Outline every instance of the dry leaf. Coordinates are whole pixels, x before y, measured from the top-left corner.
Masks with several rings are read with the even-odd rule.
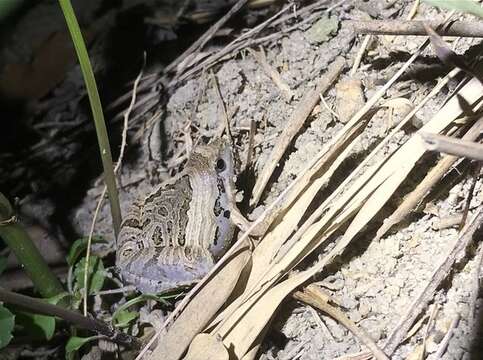
[[[203,333],[197,335],[192,341],[187,354],[184,360],[229,360],[229,355],[227,350],[224,346],[222,341],[209,334]]]
[[[260,287],[247,288],[249,292],[241,296],[237,301],[236,310],[221,322],[217,329],[217,333],[221,335],[227,348],[233,349],[235,355],[239,358],[247,354],[258,335],[264,328],[283,299],[298,286],[322,269],[344,250],[348,244],[373,217],[391,196],[406,177],[417,161],[425,151],[418,136],[414,136],[387,160],[375,165],[359,178],[330,209],[329,213],[324,216],[320,221],[312,226],[281,260],[279,265],[269,272],[259,281]],[[344,235],[333,250],[321,261],[311,268],[292,277],[273,287],[274,277],[281,272],[283,266],[290,266],[288,258],[296,259],[311,244],[318,244],[325,239],[339,226],[353,216],[356,211],[357,214]],[[444,106],[422,130],[437,133],[446,128],[462,111],[457,97],[453,97]],[[477,80],[473,79],[460,90],[460,95],[464,97],[469,104],[474,104],[483,93],[483,89]],[[258,262],[258,255],[254,254],[254,263]],[[271,254],[264,254],[265,258]]]
[[[251,252],[248,244],[239,250],[213,278],[200,289],[196,296],[187,306],[174,323],[169,329],[166,335],[162,336],[161,340],[156,348],[151,355],[150,359],[176,360],[180,359],[188,347],[193,338],[205,328],[207,324],[226,301],[237,284],[240,274],[249,261],[251,256]]]

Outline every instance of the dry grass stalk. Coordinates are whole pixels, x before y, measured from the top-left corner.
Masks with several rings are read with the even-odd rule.
[[[425,177],[418,185],[404,200],[398,207],[391,216],[385,219],[383,224],[376,233],[376,240],[377,240],[383,237],[391,227],[400,222],[418,205],[432,187],[437,184],[440,180],[458,159],[456,156],[447,155],[440,159],[437,165],[432,168]],[[462,138],[466,140],[475,140],[480,134],[480,132],[483,127],[483,118],[476,123],[472,127]]]
[[[470,141],[457,139],[447,136],[442,135],[421,133],[421,136],[427,149],[431,151],[436,151],[452,155],[469,158],[474,160],[483,161],[483,145]]]
[[[251,49],[247,49],[252,54],[255,59],[261,66],[263,70],[271,79],[285,99],[288,104],[292,99],[294,95],[292,91],[285,81],[281,77],[277,70],[272,67],[267,61],[263,48],[260,47],[260,51],[258,52]]]
[[[269,158],[261,173],[257,179],[253,192],[252,204],[257,204],[268,181],[293,138],[300,130],[313,109],[320,99],[319,96],[325,92],[339,76],[345,65],[345,61],[342,57],[338,57],[329,67],[326,73],[319,81],[314,89],[310,91],[302,98],[288,121],[288,126],[284,129],[271,153]]]
[[[172,62],[166,66],[163,73],[168,73],[174,69],[188,58],[188,57],[192,56],[201,50],[203,47],[226,22],[235,14],[246,4],[248,0],[238,0],[226,14],[215,23],[196,41],[185,51],[178,57]]]
[[[378,360],[387,360],[389,359],[366,332],[360,328],[352,321],[339,309],[329,304],[326,298],[325,300],[326,295],[315,285],[309,285],[302,291],[295,292],[292,296],[296,299],[314,307],[327,314],[333,318],[350,331],[358,338],[358,340],[368,347],[371,351],[374,357]]]
[[[252,270],[246,286],[247,294],[241,296],[230,305],[211,325],[218,324],[213,333],[218,333],[224,340],[225,345],[234,347],[235,356],[241,357],[249,348],[254,335],[264,327],[273,312],[287,294],[302,283],[321,270],[346,248],[348,244],[383,205],[406,177],[409,172],[425,151],[417,137],[415,135],[388,160],[373,166],[377,171],[367,171],[370,176],[363,174],[339,200],[329,208],[327,214],[307,230],[287,254],[276,263],[271,264],[274,252],[261,251],[268,248],[270,232],[254,251]],[[306,255],[328,238],[338,227],[352,217],[356,212],[357,214],[342,238],[326,256],[313,267],[275,285],[274,284]],[[462,113],[458,100],[454,96],[434,117],[430,122],[423,127],[424,131],[440,132]],[[482,91],[477,81],[472,81],[462,89],[461,94],[471,104],[477,101]],[[280,224],[271,231],[273,232],[286,224]]]
[[[453,334],[454,330],[457,326],[459,322],[460,318],[460,314],[456,314],[453,319],[448,330],[440,344],[435,354],[435,358],[438,359],[442,358],[445,352],[449,342]]]
[[[392,20],[370,20],[366,21],[354,20],[350,20],[346,25],[353,27],[354,31],[361,34],[384,35],[398,35],[403,36],[414,35],[425,36],[427,35],[424,25],[425,23],[432,28],[437,28],[441,22],[437,21],[414,21]],[[438,31],[441,36],[474,37],[483,37],[483,23],[475,21],[471,22],[467,21],[453,21],[450,26]]]
[[[289,247],[284,249],[285,241],[273,235],[279,233],[287,240],[291,232],[286,230],[296,226],[315,194],[348,154],[349,150],[363,125],[362,120],[377,101],[405,70],[418,55],[419,50],[397,73],[344,127],[324,148],[305,170],[263,214],[259,222],[268,217],[272,209],[283,210],[281,215],[253,253],[251,270],[240,294],[204,329],[216,338],[221,338],[226,348],[229,348],[233,356],[244,360],[259,345],[260,339],[278,306],[289,293],[322,270],[338,256],[390,197],[405,178],[425,151],[418,137],[414,136],[399,148],[397,152],[373,165],[362,174],[354,172],[351,176],[353,183],[347,188],[348,182],[344,182],[334,193],[333,201],[325,202],[318,217],[311,217],[309,224],[303,224],[304,232],[297,232],[300,240],[293,242],[291,237]],[[283,279],[296,265],[316,248],[328,240],[334,232],[351,219],[353,219],[345,233],[332,250],[315,265],[284,280]],[[215,267],[193,290],[167,320],[165,325],[170,322],[192,303],[196,303],[197,297],[192,296],[217,279],[217,273],[240,246],[247,237],[245,233]],[[427,132],[438,133],[450,125],[462,112],[458,101],[452,97],[422,130]],[[483,92],[480,86],[472,80],[459,91],[468,104],[474,104]],[[189,319],[182,321],[178,318],[178,326],[191,326]],[[426,41],[420,49],[427,45]],[[334,145],[338,145],[334,151]]]
[[[151,357],[154,359],[160,359],[167,360],[180,358],[186,350],[190,344],[192,339],[205,328],[207,322],[216,314],[235,287],[241,272],[247,264],[250,259],[250,246],[247,244],[235,254],[232,258],[217,274],[216,278],[200,290],[196,297],[180,315],[178,321],[173,324],[168,333],[163,336],[163,340],[154,351]],[[189,327],[183,326],[184,323],[190,323]]]
[[[436,290],[451,271],[455,262],[463,256],[467,248],[473,241],[473,236],[480,227],[483,221],[483,207],[480,207],[476,212],[471,221],[463,230],[460,235],[456,240],[454,246],[433,273],[431,277],[419,294],[417,295],[406,314],[400,320],[395,328],[389,336],[384,348],[385,354],[392,354],[397,347],[404,338],[408,330],[418,316],[423,310],[432,298]]]

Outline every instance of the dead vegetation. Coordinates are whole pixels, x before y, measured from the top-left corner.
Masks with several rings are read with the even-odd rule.
[[[452,36],[468,36],[464,51],[476,44],[481,25],[472,16],[437,10],[416,0],[399,2],[369,1],[379,5],[386,36],[361,35],[353,30],[377,26],[363,18],[372,15],[368,6],[347,1],[315,1],[303,5],[283,4],[266,20],[248,30],[242,31],[221,48],[210,47],[210,41],[248,1],[239,0],[201,38],[155,76],[138,76],[132,90],[111,105],[112,109],[125,107],[125,101],[133,100],[124,114],[123,154],[128,129],[141,121],[131,139],[142,139],[148,149],[152,129],[157,132],[162,113],[170,157],[163,162],[165,172],[172,171],[188,156],[192,141],[231,134],[243,169],[252,169],[256,178],[246,200],[254,225],[245,233],[240,233],[234,244],[204,279],[195,285],[165,318],[151,322],[153,329],[136,328],[147,343],[135,359],[267,359],[280,358],[307,359],[326,358],[349,359],[451,359],[469,349],[476,332],[480,307],[479,290],[482,247],[475,242],[483,217],[480,169],[482,120],[483,90],[476,66],[451,62],[430,81],[421,80],[416,71],[422,58],[437,62],[442,45],[449,52],[445,37],[427,38],[422,36],[422,20],[435,17],[431,27],[441,24]],[[106,206],[99,204],[92,221],[93,199],[104,199],[104,192],[93,190],[77,214],[80,229],[95,234],[97,211],[104,215],[97,233],[106,229]],[[133,186],[144,182],[131,174],[153,164],[144,152],[141,166],[126,165],[120,172],[124,202],[133,197]],[[292,337],[285,349],[267,345],[281,316],[302,334]],[[314,307],[322,316],[311,310],[319,332],[309,337],[308,315],[298,320],[285,313],[289,302]],[[170,97],[163,106],[151,90],[159,83]],[[260,238],[250,238],[250,231],[261,224],[268,230]],[[456,215],[457,220],[434,230],[432,223]],[[445,182],[458,189],[454,200],[448,190],[439,193]],[[445,26],[456,19],[456,26],[449,30]],[[316,347],[314,336],[324,337]],[[450,39],[456,49],[460,40]],[[394,55],[403,48],[404,56]],[[391,22],[402,19],[395,28]],[[89,310],[86,296],[84,312]],[[330,21],[340,17],[336,25]]]

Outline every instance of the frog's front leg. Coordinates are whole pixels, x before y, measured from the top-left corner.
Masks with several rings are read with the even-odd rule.
[[[235,198],[236,191],[235,187],[233,163],[231,146],[228,146],[225,150],[225,156],[221,158],[226,162],[226,173],[222,177],[224,186],[226,190],[226,196],[227,206],[230,211],[230,221],[243,232],[248,232],[251,228],[250,234],[251,235],[257,237],[263,236],[268,229],[271,221],[266,219],[258,224],[252,229],[253,222],[250,221],[241,213],[236,204],[236,196]]]
[[[248,232],[254,223],[245,218],[234,202],[230,204],[231,220],[234,224],[236,226],[243,232]],[[263,236],[268,229],[269,223],[265,221],[262,221],[255,226],[250,232],[250,235],[257,237]]]

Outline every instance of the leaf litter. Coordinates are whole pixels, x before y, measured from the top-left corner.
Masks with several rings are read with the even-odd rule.
[[[403,285],[408,279],[387,279],[387,284],[375,285],[375,269],[383,268],[382,275],[386,276],[400,266],[415,266],[422,256],[434,252],[433,246],[423,241],[426,237],[428,215],[401,231],[368,245],[366,251],[357,253],[358,243],[346,249],[353,240],[363,238],[368,226],[377,226],[377,216],[385,204],[394,204],[394,194],[411,179],[412,171],[426,171],[420,165],[427,161],[426,151],[417,132],[406,130],[407,125],[419,109],[416,102],[410,115],[397,96],[390,97],[392,92],[401,94],[397,80],[418,57],[417,52],[400,72],[382,87],[375,87],[368,92],[369,80],[365,80],[367,102],[345,126],[328,125],[329,131],[321,136],[325,142],[318,153],[312,155],[310,165],[300,172],[276,206],[276,215],[269,211],[264,215],[271,217],[272,226],[254,249],[249,260],[244,259],[231,274],[230,285],[224,291],[211,294],[209,303],[200,295],[211,286],[219,287],[226,264],[222,262],[216,273],[200,288],[168,330],[167,336],[163,335],[151,358],[182,358],[192,339],[197,339],[189,353],[190,358],[196,358],[194,349],[211,349],[223,359],[220,343],[239,359],[250,359],[263,341],[264,334],[270,334],[268,326],[277,321],[276,314],[284,309],[283,303],[294,290],[321,273],[341,278],[348,286],[331,294],[344,303],[348,314],[359,318],[356,325],[368,331],[375,342],[384,341],[384,332],[389,332],[402,312],[400,308],[417,284],[409,282],[406,290]],[[236,124],[243,125],[242,118],[253,114],[260,109],[260,104],[268,104],[268,123],[276,128],[277,120],[270,118],[281,113],[263,94],[276,94],[268,81],[260,84],[257,107],[253,108],[256,91],[252,88],[244,88],[241,95],[232,95],[241,90],[219,75],[229,73],[236,77],[241,71],[249,81],[255,81],[253,73],[261,70],[251,58],[223,62],[217,73],[221,92],[229,110],[244,96],[244,109],[231,120]],[[384,138],[380,138],[368,161],[359,164],[352,174],[337,179],[357,154],[355,151],[370,131],[374,132],[374,122],[380,114],[387,114],[389,105],[394,112],[404,111],[403,121]],[[434,111],[420,131],[442,133],[462,125],[458,122],[463,112],[454,93],[439,111]],[[481,95],[481,85],[473,79],[462,86],[458,93],[469,104],[474,104]],[[346,352],[358,352],[360,348],[349,335],[345,347],[337,346],[325,353],[321,350],[315,354],[328,356],[343,355],[337,348],[344,348]],[[285,79],[292,90],[296,89],[295,106],[309,85],[295,86],[297,66],[294,62],[292,78]],[[434,235],[440,257],[445,238],[455,238],[455,230],[449,229]],[[277,186],[266,190],[261,200],[268,206],[275,202]],[[417,283],[423,283],[433,261],[426,259],[420,263],[426,266],[425,270],[417,274]],[[331,192],[326,199],[313,208],[314,199],[330,185]],[[174,121],[176,109],[169,106],[168,131],[176,131],[169,122]],[[195,120],[203,123],[209,103],[202,106]],[[438,199],[437,203],[443,212],[451,212],[446,199]],[[396,355],[403,357],[410,353],[410,344],[404,344]],[[277,56],[267,51],[267,61],[277,68]],[[206,310],[203,318],[194,322],[190,311],[198,312]],[[259,169],[266,168],[267,154],[256,163]],[[402,249],[410,254],[417,250],[419,254],[413,259],[406,259]],[[341,263],[338,257],[346,251],[353,255]],[[330,331],[335,332],[338,326],[324,318]],[[454,289],[452,304],[458,304],[458,289]],[[436,322],[435,328],[441,329],[444,313]],[[330,89],[327,95],[329,102],[333,102],[334,91]],[[291,49],[305,45],[291,44],[284,52],[289,53]],[[318,78],[305,75],[305,79],[312,84]],[[263,136],[269,136],[273,128],[265,127]],[[368,69],[368,76],[377,77],[377,71]],[[338,263],[335,274],[326,269]],[[260,135],[256,139],[257,152],[261,148]],[[311,116],[316,124],[317,109],[313,109]],[[265,347],[262,357],[269,358],[269,350]],[[302,337],[289,339],[293,343],[301,342]],[[383,298],[368,305],[376,295]],[[183,86],[194,86],[195,78]],[[301,53],[308,54],[311,46],[307,46]],[[283,168],[281,178],[291,171]],[[268,142],[273,146],[278,142],[276,138]],[[295,33],[288,36],[289,40],[299,35]],[[284,151],[283,160],[291,155]],[[281,108],[288,109],[291,104],[284,104]],[[438,301],[442,302],[441,294],[436,294]],[[397,245],[388,245],[393,238]],[[297,150],[303,151],[303,141]],[[202,331],[206,336],[195,336]],[[370,310],[361,310],[364,304]],[[446,312],[451,314],[451,304]],[[312,349],[314,344],[304,344]],[[423,84],[430,91],[433,87]],[[209,309],[202,306],[211,303]],[[430,106],[436,106],[428,99]]]

